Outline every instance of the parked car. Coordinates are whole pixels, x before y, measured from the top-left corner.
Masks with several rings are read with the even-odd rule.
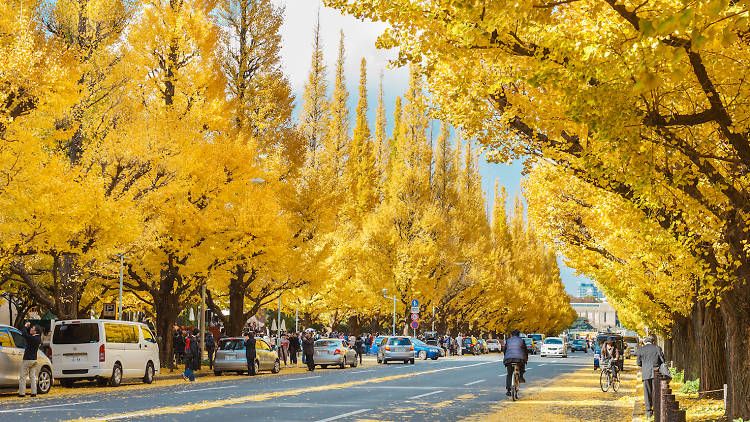
[[[541,357],[554,356],[567,357],[567,347],[563,339],[559,337],[548,337],[543,340],[541,347],[540,353]]]
[[[403,336],[391,336],[382,339],[378,347],[377,363],[387,364],[391,361],[403,361],[405,365],[407,363],[415,364],[415,357],[414,352],[415,348],[410,338]]]
[[[0,325],[0,387],[18,387],[18,381],[26,343],[25,339],[20,331],[13,327],[6,325]],[[40,365],[39,373],[37,379],[37,394],[47,394],[51,389],[53,381],[53,365],[49,358],[40,350],[37,355],[37,361]]]
[[[489,339],[485,342],[487,342],[487,346],[488,352],[497,352],[499,353],[502,349],[502,345],[498,339]]]
[[[156,338],[146,325],[137,322],[90,319],[55,321],[51,339],[53,370],[53,377],[59,380],[62,386],[69,387],[77,380],[96,380],[101,385],[119,386],[124,378],[141,378],[144,383],[151,384],[160,370],[159,349]]]
[[[348,346],[347,342],[337,339],[321,339],[314,342],[314,363],[324,369],[331,365],[336,365],[342,369],[347,366],[357,367],[358,363],[355,349]]]
[[[225,372],[234,372],[242,374],[247,372],[247,362],[245,346],[245,341],[243,337],[227,337],[219,340],[214,362],[214,374],[220,376]],[[255,372],[265,371],[269,371],[273,373],[277,373],[281,370],[279,358],[276,350],[262,339],[256,338],[256,349]]]
[[[576,351],[582,351],[587,353],[588,350],[587,347],[586,341],[582,339],[574,339],[573,341],[569,343],[569,347],[571,352],[572,353]]]
[[[370,354],[377,355],[378,353],[379,344],[381,343],[384,338],[389,337],[387,336],[378,336],[376,337],[375,337],[369,351]]]
[[[478,346],[478,340],[474,337],[470,336],[463,339],[463,354],[469,354],[476,355],[480,353]]]
[[[442,349],[439,347],[430,345],[416,338],[412,337],[411,340],[414,346],[414,352],[415,356],[423,360],[429,359],[436,360],[441,356]]]
[[[639,341],[638,337],[631,336],[627,336],[623,338],[625,345],[625,357],[628,358],[635,355],[639,345]]]
[[[529,337],[524,337],[523,339],[530,354],[535,355],[533,354],[537,354],[537,351],[535,343],[533,339]]]

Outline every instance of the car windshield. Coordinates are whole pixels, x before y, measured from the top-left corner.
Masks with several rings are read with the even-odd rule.
[[[578,339],[577,339],[572,342],[575,344],[580,344],[584,343],[584,340]]]
[[[410,339],[406,338],[390,338],[388,344],[391,345],[395,345],[406,346],[411,345],[411,343]]]
[[[332,347],[340,347],[341,345],[341,341],[339,340],[319,340],[314,343],[314,347],[319,347],[323,348]]]
[[[535,340],[540,341],[542,340],[542,335],[540,334],[532,334],[531,337],[532,338]]]
[[[627,343],[638,343],[638,342],[637,338],[633,337],[625,337],[624,340]]]
[[[546,344],[554,344],[559,345],[563,343],[561,339],[553,338],[548,338],[543,342]]]
[[[225,339],[220,341],[219,346],[219,350],[244,350],[244,339]]]
[[[532,343],[532,339],[528,338],[524,338],[525,343],[530,344]]]
[[[426,346],[426,344],[421,341],[422,340],[416,339],[412,339],[412,343],[417,346]]]
[[[56,325],[53,334],[53,344],[74,344],[99,343],[99,333],[98,324],[94,323],[82,323],[80,324],[68,324]]]

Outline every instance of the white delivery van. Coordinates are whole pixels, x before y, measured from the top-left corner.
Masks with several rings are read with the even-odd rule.
[[[118,386],[124,378],[142,378],[144,383],[151,383],[160,369],[159,350],[156,338],[145,324],[134,322],[109,320],[83,319],[57,321],[54,325],[50,344],[52,351],[53,372],[54,378],[60,380],[62,386],[70,386],[77,380],[97,380],[100,385]]]

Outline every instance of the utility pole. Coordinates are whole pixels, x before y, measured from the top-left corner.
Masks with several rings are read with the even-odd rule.
[[[392,335],[395,336],[396,330],[396,298],[395,294],[391,297],[387,296],[387,289],[382,289],[382,293],[384,298],[393,300],[393,314],[392,331]]]
[[[119,254],[120,261],[119,278],[119,298],[117,318],[118,320],[122,320],[123,300],[123,286],[124,258],[124,254]]]
[[[298,331],[299,311],[298,306],[297,305],[295,313],[295,335]]]
[[[277,331],[276,344],[277,348],[281,348],[281,341],[280,337],[281,333],[281,295],[280,293],[278,300],[278,304],[277,325]]]
[[[434,333],[435,329],[435,306],[433,306],[432,311],[432,330]]]

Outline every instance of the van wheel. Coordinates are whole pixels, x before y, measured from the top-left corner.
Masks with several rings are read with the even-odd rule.
[[[272,369],[272,373],[274,373],[275,374],[280,372],[280,361],[278,360],[276,360]]]
[[[61,386],[68,388],[72,387],[75,381],[74,379],[60,379],[60,382]]]
[[[109,385],[113,387],[118,387],[121,383],[123,374],[121,365],[119,363],[115,363],[114,367],[113,368],[113,372],[111,377],[109,380]]]
[[[46,367],[43,367],[38,374],[37,387],[39,394],[46,394],[50,391],[52,384],[53,378],[50,369]]]
[[[154,379],[154,373],[155,373],[153,364],[152,362],[148,362],[143,379],[143,383],[149,384],[153,383]]]

